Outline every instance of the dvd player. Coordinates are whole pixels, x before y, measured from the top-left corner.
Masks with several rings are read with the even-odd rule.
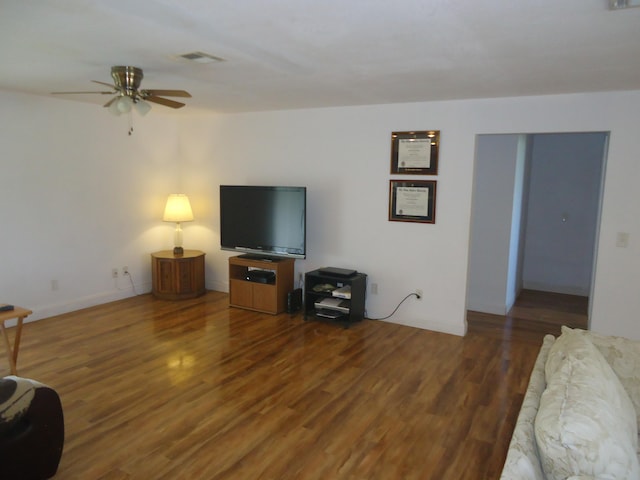
[[[246,280],[253,282],[262,283],[275,283],[276,276],[274,271],[266,270],[249,270],[246,276]]]
[[[357,272],[356,270],[333,267],[324,267],[319,270],[319,273],[323,275],[329,275],[339,277],[346,277],[344,278],[350,277],[356,274]]]

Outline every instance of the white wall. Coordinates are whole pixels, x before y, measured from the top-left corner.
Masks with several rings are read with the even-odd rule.
[[[526,230],[526,242],[523,278],[524,287],[530,289],[585,296],[590,293],[596,230],[600,197],[600,187],[605,153],[606,133],[585,133],[533,135],[531,162],[529,209]]]
[[[425,108],[422,104],[407,118],[393,113],[397,106],[379,106],[262,113],[218,117],[208,124],[200,118],[184,120],[183,134],[188,137],[192,154],[186,155],[194,165],[187,172],[188,177],[212,178],[200,193],[212,201],[211,233],[206,250],[214,252],[218,249],[218,185],[224,183],[280,184],[303,185],[308,186],[308,258],[296,263],[296,271],[303,272],[324,266],[355,268],[369,275],[369,282],[378,283],[379,294],[368,296],[367,312],[372,318],[388,315],[402,298],[419,287],[425,294],[422,301],[412,299],[404,304],[394,321],[459,334],[463,334],[464,289],[458,297],[450,296],[451,282],[465,277],[466,267],[454,257],[466,243],[465,230],[456,225],[457,193],[445,182],[438,185],[437,223],[433,225],[388,222],[388,201],[391,131],[415,128],[435,128],[439,123],[423,119]],[[227,290],[226,253],[218,252],[220,259],[213,274],[216,288]],[[454,179],[463,163],[443,159],[439,181],[447,175]],[[449,320],[451,305],[459,312],[457,323]],[[197,148],[198,139],[214,148]],[[441,299],[452,297],[444,304]]]
[[[33,310],[32,320],[133,295],[129,278],[112,279],[111,268],[128,266],[140,292],[150,291],[150,251],[172,246],[172,226],[160,222],[166,196],[178,186],[176,162],[178,147],[175,123],[153,114],[143,119],[134,116],[134,135],[127,136],[128,122],[126,117],[115,118],[105,109],[76,102],[22,95],[0,93],[0,140],[3,150],[0,160],[3,184],[0,190],[0,207],[2,267],[0,271],[0,302],[22,305]]]
[[[472,222],[470,246],[467,309],[500,315],[505,315],[515,301],[518,273],[518,251],[519,240],[524,158],[524,135],[482,135],[478,137],[477,142],[472,211]],[[517,190],[520,194],[516,201],[515,194]]]
[[[3,144],[3,171],[8,168],[12,188],[1,192],[0,217],[12,231],[0,241],[6,259],[0,282],[5,301],[21,303],[46,313],[65,305],[109,299],[117,294],[110,276],[111,265],[126,262],[144,283],[149,281],[148,253],[172,245],[171,227],[158,222],[167,192],[178,188],[191,196],[197,221],[184,226],[185,245],[207,251],[207,287],[226,288],[226,253],[218,251],[218,185],[222,183],[304,184],[309,187],[308,259],[296,263],[300,272],[327,265],[357,268],[379,285],[379,294],[367,296],[367,313],[373,317],[387,315],[406,294],[420,287],[425,293],[423,300],[408,300],[390,321],[458,334],[465,333],[465,311],[475,139],[477,134],[534,132],[611,131],[592,313],[593,330],[640,338],[635,316],[640,307],[637,291],[640,261],[636,239],[640,232],[635,206],[640,201],[637,126],[640,122],[640,92],[472,100],[338,108],[215,116],[163,116],[159,108],[137,122],[133,137],[127,137],[124,125],[95,107],[64,101],[1,93],[0,134]],[[440,129],[441,141],[436,223],[432,225],[387,222],[389,178],[389,170],[390,132],[415,129]],[[629,248],[615,247],[616,232],[630,233]],[[54,294],[49,287],[54,276],[60,279],[60,290]],[[56,207],[73,205],[71,216]],[[14,193],[27,202],[16,203]]]
[[[524,260],[524,247],[521,240],[525,229],[526,207],[525,192],[528,188],[526,181],[526,168],[528,136],[519,134],[516,154],[513,193],[513,202],[510,222],[511,228],[510,232],[509,255],[506,295],[506,313],[512,308],[522,288],[522,268]]]
[[[217,252],[217,187],[222,183],[305,184],[309,189],[308,259],[296,263],[300,272],[327,265],[355,268],[368,274],[370,282],[379,284],[379,294],[367,296],[367,314],[372,317],[386,316],[405,295],[418,287],[426,292],[423,301],[409,300],[390,321],[458,334],[465,332],[465,304],[474,147],[476,134],[495,133],[594,131],[614,130],[609,158],[610,181],[627,183],[629,170],[635,172],[634,127],[638,119],[639,92],[403,104],[257,113],[221,116],[210,119],[184,118],[180,135],[190,147],[184,164],[188,178],[198,177],[199,194],[212,201],[210,224],[201,246],[217,256],[212,273],[216,288],[226,288],[226,253]],[[442,135],[438,184],[436,225],[395,223],[387,220],[389,178],[389,166],[390,132],[413,129],[441,129]],[[633,272],[628,268],[638,262],[632,251],[638,224],[622,212],[635,202],[633,189],[609,188],[605,193],[600,269]],[[630,305],[638,303],[632,294],[626,302],[611,303],[606,295],[594,295],[593,329],[612,330],[611,315],[624,317]],[[631,234],[631,246],[625,251],[611,247],[616,231],[622,227]],[[618,274],[597,278],[595,287],[609,290]],[[601,266],[603,258],[611,260],[611,265]]]

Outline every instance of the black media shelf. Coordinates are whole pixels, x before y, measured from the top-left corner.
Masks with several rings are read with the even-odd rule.
[[[315,319],[340,323],[347,327],[351,324],[364,319],[367,275],[359,272],[346,276],[327,273],[322,268],[305,273],[304,306],[304,316],[305,320]],[[350,286],[350,298],[341,298],[334,295],[333,290]],[[340,302],[339,306],[329,305],[320,308],[316,305],[326,299],[330,299],[333,303]]]

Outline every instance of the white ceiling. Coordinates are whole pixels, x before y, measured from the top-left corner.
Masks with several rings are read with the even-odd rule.
[[[110,67],[114,65],[139,66],[145,71],[141,88],[184,89],[194,95],[180,111],[232,112],[475,98],[640,89],[640,8],[610,11],[606,0],[141,0],[0,0],[0,89],[48,96],[51,91],[104,90],[91,79],[111,83]],[[192,63],[178,56],[196,50],[223,58],[224,62],[209,64]],[[81,101],[103,105],[110,97],[95,95],[55,96],[62,101]]]

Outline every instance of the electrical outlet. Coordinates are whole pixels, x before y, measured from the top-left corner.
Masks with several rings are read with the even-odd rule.
[[[122,275],[124,276],[129,275],[129,273],[128,266],[124,266],[123,268],[122,266]]]
[[[616,242],[616,246],[622,248],[627,248],[629,243],[629,233],[625,232],[618,232],[617,235]]]
[[[113,269],[112,267],[112,278],[114,278],[114,279],[118,278],[118,269],[114,267]]]
[[[377,295],[378,293],[378,284],[376,283],[372,283],[370,289],[371,294],[373,295]]]
[[[418,300],[421,300],[423,296],[423,291],[420,289],[416,289],[415,292],[415,294]]]

